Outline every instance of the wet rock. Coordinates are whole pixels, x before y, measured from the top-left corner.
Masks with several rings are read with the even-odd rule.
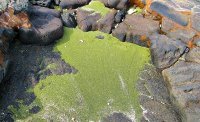
[[[127,15],[124,21],[121,23],[113,30],[112,35],[116,37],[122,41],[125,41],[137,44],[143,46],[147,46],[148,37],[152,34],[159,31],[159,22],[154,20],[145,18],[141,15]]]
[[[72,28],[75,28],[77,25],[76,18],[75,20],[75,15],[72,13],[65,12],[61,15],[64,26]]]
[[[117,12],[116,10],[113,10],[110,12],[98,22],[98,30],[99,30],[106,33],[111,33],[111,32],[115,25],[115,16]]]
[[[58,16],[53,14],[57,13],[52,11],[52,10],[46,8],[41,10],[40,7],[36,7],[36,8],[40,8],[39,9],[34,9],[29,12],[30,16],[30,20],[32,24],[31,28],[20,28],[19,31],[19,35],[20,41],[26,44],[31,44],[46,45],[51,43],[62,37],[63,33],[63,26],[62,22],[59,18],[55,17]]]
[[[78,9],[77,12],[77,23],[79,28],[84,31],[94,31],[98,29],[98,23],[97,23],[98,21],[101,17],[102,16],[98,13],[93,12],[95,11],[90,11],[82,9]]]
[[[145,96],[143,96],[140,98],[140,102],[143,109],[144,110],[143,115],[145,118],[146,119],[150,122],[181,122],[181,118],[180,117],[176,111],[173,106],[166,104],[161,103],[153,99],[151,99]]]
[[[192,26],[195,30],[200,31],[200,22],[199,24],[200,18],[200,6],[199,8],[195,7],[197,8],[193,8],[192,17],[191,18]]]
[[[125,9],[121,9],[123,10],[118,11],[115,17],[115,22],[118,23],[122,22],[122,21],[124,18],[126,14],[126,10]]]
[[[125,117],[127,116],[122,113],[113,113],[113,114],[107,117],[103,118],[103,122],[132,122],[132,120],[127,117]]]
[[[164,35],[155,34],[150,37],[151,43],[151,50],[152,58],[154,65],[158,68],[163,69],[169,67],[175,63],[185,51],[186,49],[186,45],[180,41],[178,40],[173,40]]]
[[[52,3],[52,0],[32,0],[31,3],[35,5],[38,5],[44,7],[50,7]]]
[[[106,7],[118,9],[126,9],[127,8],[129,4],[129,0],[98,0],[105,4]]]
[[[183,26],[187,26],[189,21],[189,17],[188,16],[177,11],[172,7],[170,7],[172,6],[168,4],[171,2],[160,0],[154,0],[151,5],[150,8],[154,11],[155,11],[163,16],[164,16]]]
[[[191,62],[200,63],[200,48],[198,47],[192,49],[186,54],[185,59],[186,61]]]
[[[60,0],[60,6],[64,9],[65,9],[68,8],[66,9],[71,8],[76,8],[87,4],[92,0]]]
[[[198,122],[200,119],[200,103],[200,95],[199,97],[200,91],[200,64],[196,63],[182,61],[180,60],[173,66],[167,69],[163,70],[162,74],[163,74],[165,81],[167,81],[168,82],[171,94],[175,97],[177,103],[178,103],[182,110],[186,118],[185,120],[189,122]]]

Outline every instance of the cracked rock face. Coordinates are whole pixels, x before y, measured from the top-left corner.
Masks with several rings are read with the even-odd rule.
[[[163,70],[162,75],[163,73],[164,78],[169,84],[170,89],[171,93],[175,98],[178,104],[180,105],[184,112],[188,122],[199,122],[200,118],[200,94],[200,64],[196,63],[187,62],[183,61],[179,61],[173,66],[167,69]]]
[[[139,92],[140,99],[140,103],[142,107],[144,120],[148,120],[150,122],[164,122],[162,121],[169,122],[180,122],[181,120],[180,116],[178,115],[180,114],[177,108],[175,107],[170,99],[170,95],[168,90],[167,85],[164,81],[164,80],[161,74],[153,65],[149,64],[150,65],[146,65],[144,69],[140,74],[139,80],[138,80],[137,84],[137,88]]]
[[[145,18],[141,15],[128,15],[124,18],[126,19],[121,23],[113,30],[112,35],[118,38],[119,40],[124,41],[131,42],[142,46],[146,46],[147,45],[146,42],[147,41],[149,36],[154,33],[158,32],[159,28],[159,22],[151,19]]]
[[[172,66],[180,57],[185,51],[187,49],[185,44],[178,40],[174,40],[167,37],[168,36],[155,34],[154,35],[150,37],[151,43],[151,48],[150,46],[152,57],[153,62],[156,67],[162,69]]]

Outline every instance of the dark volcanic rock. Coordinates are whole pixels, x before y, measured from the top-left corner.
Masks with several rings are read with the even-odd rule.
[[[161,69],[169,67],[175,63],[185,51],[186,49],[186,45],[180,41],[178,40],[173,40],[164,35],[155,34],[150,37],[151,43],[151,50],[152,58],[153,62],[156,67]]]
[[[115,17],[115,22],[118,23],[122,22],[122,21],[124,18],[126,14],[126,10],[125,9],[121,9],[123,10],[118,11]]]
[[[65,9],[68,8],[66,9],[71,8],[76,8],[87,4],[92,0],[60,0],[60,6],[64,9]]]
[[[50,75],[62,75],[66,73],[70,74],[74,74],[78,71],[76,69],[68,64],[63,60],[61,58],[59,54],[59,53],[53,51],[53,45],[43,46],[24,45],[16,42],[16,43],[11,45],[10,51],[11,65],[7,77],[4,82],[0,85],[0,103],[1,107],[0,112],[0,121],[6,122],[10,120],[12,118],[10,113],[8,109],[8,106],[14,105],[15,106],[17,105],[19,100],[22,101],[24,105],[30,105],[34,100],[36,98],[32,92],[27,92],[28,89],[32,88],[37,84],[39,80],[45,78]],[[33,107],[33,108],[28,111],[32,113],[37,113],[40,109],[37,107]]]
[[[63,14],[61,15],[64,26],[72,28],[74,28],[78,25],[77,24],[74,13],[63,12]]]
[[[30,16],[30,20],[32,25],[31,28],[27,29],[25,28],[21,28],[19,29],[19,33],[20,41],[27,44],[31,44],[46,45],[51,43],[62,37],[63,33],[63,26],[62,22],[58,17],[57,19],[58,14],[50,9],[41,9],[39,8],[41,7],[37,7],[29,12]],[[38,8],[40,9],[36,9]]]
[[[31,3],[35,5],[38,5],[44,7],[50,7],[52,3],[52,0],[32,0]]]
[[[127,8],[129,4],[129,0],[98,0],[105,4],[106,8],[107,7],[118,9],[123,9]]]
[[[184,26],[188,25],[189,19],[189,17],[188,16],[181,13],[177,11],[172,7],[169,5],[168,5],[167,1],[165,2],[162,1],[164,0],[154,0],[151,5],[150,8],[154,11],[155,11],[160,14],[168,18],[181,25]]]
[[[54,16],[58,18],[60,18],[61,14],[61,13],[53,9],[45,8],[47,7],[34,6],[30,6],[28,10],[28,12],[30,16],[33,15],[42,15],[40,16],[49,14]]]
[[[132,120],[124,115],[123,113],[113,113],[113,114],[105,118],[103,118],[103,122],[132,122]]]
[[[78,9],[77,12],[77,23],[79,28],[84,31],[94,31],[98,29],[98,21],[101,17],[102,16],[98,13],[93,12],[95,11],[89,11],[82,9]]]
[[[99,30],[106,33],[111,33],[111,32],[115,25],[115,16],[117,12],[116,10],[112,10],[112,11],[108,13],[105,17],[100,20],[99,19],[98,26],[98,30]]]
[[[0,28],[0,58],[1,62],[0,67],[0,83],[1,83],[3,79],[4,79],[7,74],[9,67],[10,61],[8,55],[8,51],[11,40],[12,42],[16,34],[15,33],[12,29],[6,28]]]
[[[112,35],[123,41],[132,42],[139,45],[144,46],[148,45],[147,44],[146,41],[147,41],[149,36],[154,33],[159,31],[159,22],[154,20],[145,18],[141,15],[127,15],[124,21],[121,23],[113,30]]]
[[[175,97],[176,102],[178,103],[182,110],[186,118],[185,121],[190,122],[199,122],[200,118],[200,94],[200,64],[196,63],[182,61],[178,61],[175,65],[167,69],[163,70],[162,74],[163,74],[165,81],[167,81],[168,82],[171,94]]]

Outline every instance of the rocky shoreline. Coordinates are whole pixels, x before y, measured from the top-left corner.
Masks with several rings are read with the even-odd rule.
[[[94,31],[100,31],[112,35],[122,41],[136,44],[150,49],[152,61],[150,64],[146,65],[144,69],[140,74],[137,84],[137,89],[139,93],[140,105],[143,110],[142,121],[157,122],[200,122],[200,76],[200,20],[200,1],[196,0],[143,0],[137,0],[133,1],[125,0],[101,0],[97,1],[83,0],[53,0],[42,0],[30,1],[24,0],[16,2],[15,1],[9,2],[3,0],[0,4],[1,13],[0,20],[0,60],[1,67],[0,69],[1,95],[3,96],[6,89],[10,89],[8,96],[4,96],[5,100],[0,100],[1,105],[4,107],[0,112],[1,113],[0,120],[5,121],[13,121],[11,116],[7,109],[9,103],[6,102],[9,100],[14,100],[21,96],[23,100],[25,97],[30,98],[29,102],[34,99],[34,95],[27,95],[23,90],[30,83],[36,84],[39,80],[53,74],[75,73],[79,71],[63,61],[58,54],[52,52],[52,44],[62,37],[64,33],[64,26],[70,28],[78,28],[85,32]],[[119,114],[113,114],[102,121],[133,121],[123,115]],[[51,62],[58,64],[60,70],[45,71],[39,77],[34,75],[43,70]],[[44,63],[44,68],[34,66],[41,63],[38,58],[42,59],[45,55],[49,60]],[[18,84],[14,83],[25,78],[27,83]],[[38,55],[34,54],[34,50],[38,50]],[[26,72],[32,72],[32,75],[26,75]],[[16,91],[22,93],[22,95],[17,95]],[[103,39],[103,36],[98,36],[99,39]],[[99,8],[102,12],[96,12]],[[12,98],[13,95],[17,98]]]

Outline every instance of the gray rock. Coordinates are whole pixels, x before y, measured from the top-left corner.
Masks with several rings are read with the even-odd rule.
[[[117,12],[116,10],[113,10],[110,12],[104,17],[98,21],[98,30],[102,31],[103,32],[111,34],[109,33],[111,33],[113,28],[114,28],[115,24],[115,16]]]
[[[180,117],[177,112],[174,108],[174,106],[166,104],[161,103],[153,99],[151,99],[145,96],[142,96],[140,99],[140,101],[141,105],[144,110],[143,115],[145,118],[146,119],[150,122],[182,122]]]
[[[189,62],[191,62],[200,63],[200,48],[198,47],[191,49],[187,54],[186,52],[185,60]]]
[[[77,25],[76,18],[75,20],[75,15],[73,13],[63,12],[63,14],[61,16],[64,26],[71,28],[75,28]]]
[[[167,83],[166,85],[162,76],[161,72],[160,72],[151,64],[147,64],[144,69],[140,74],[139,80],[137,82],[137,88],[139,92],[140,95],[143,95],[148,96],[154,99],[155,100],[159,101],[163,103],[170,104],[170,95],[167,87]]]
[[[165,81],[167,81],[168,82],[171,94],[175,97],[176,102],[178,103],[182,110],[184,115],[186,116],[185,121],[190,122],[199,122],[200,118],[200,103],[199,105],[200,99],[200,64],[196,63],[181,61],[179,61],[173,66],[167,69],[163,70],[162,74],[163,74]]]
[[[92,0],[60,0],[60,6],[64,9],[65,9],[68,8],[66,9],[71,8],[76,8],[87,4]]]
[[[51,11],[53,10],[48,10],[47,8],[45,9],[37,9],[33,10],[29,13],[30,15],[30,20],[32,24],[31,28],[27,29],[28,28],[20,28],[19,31],[19,35],[20,41],[27,44],[31,44],[46,45],[51,43],[62,37],[63,33],[63,26],[62,21],[58,18],[56,17],[57,15],[58,14],[54,15],[56,13]],[[43,11],[43,10],[47,10],[48,11]]]
[[[113,30],[112,35],[116,37],[122,41],[125,41],[137,44],[143,46],[147,46],[148,37],[154,33],[158,32],[160,28],[159,26],[159,22],[151,19],[145,18],[141,15],[128,15],[124,18],[126,19],[121,23]],[[142,40],[143,37],[147,37],[146,38]]]
[[[155,34],[150,37],[151,43],[151,50],[152,58],[154,65],[158,68],[163,69],[169,67],[175,63],[185,51],[186,49],[186,45],[180,41],[178,40],[173,40],[164,35]]]
[[[98,0],[105,4],[106,7],[118,9],[126,9],[127,8],[129,4],[129,0]]]
[[[163,2],[162,0],[154,0],[151,5],[150,8],[154,11],[155,11],[160,14],[170,19],[179,24],[183,26],[187,26],[189,21],[189,17],[188,16],[176,11],[175,9],[167,4],[167,2]]]
[[[12,3],[11,7],[12,5],[16,13],[17,12],[24,11],[28,9],[29,4],[29,0],[16,0]]]
[[[184,43],[187,44],[190,40],[191,42],[191,39],[195,36],[196,32],[192,30],[181,29],[177,29],[172,31],[171,31],[167,33],[167,36],[175,40],[180,40]]]
[[[195,30],[200,31],[200,22],[199,24],[200,18],[200,7],[198,8],[193,8],[192,17],[191,18],[192,26]]]
[[[199,47],[200,47],[200,36],[199,38],[195,38],[194,40],[194,44]]]
[[[94,13],[96,12],[92,11],[85,10],[81,8],[77,10],[77,23],[79,28],[84,31],[93,31],[98,30],[98,20],[100,20],[101,16],[99,13]]]

